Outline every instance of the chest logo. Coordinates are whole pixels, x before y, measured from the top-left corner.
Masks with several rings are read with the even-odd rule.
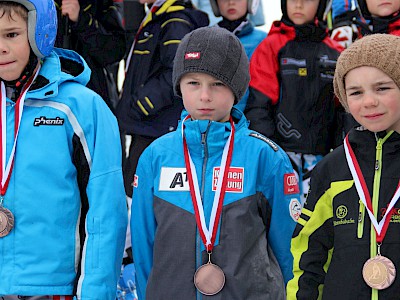
[[[238,193],[242,193],[243,191],[244,179],[244,168],[240,167],[230,167],[229,170],[227,178],[227,183],[226,192]],[[212,190],[215,191],[217,190],[217,186],[218,178],[220,172],[220,168],[216,166],[213,170],[213,179]]]
[[[187,173],[186,168],[178,168],[162,167],[161,170],[159,186],[159,190],[162,191],[189,191],[189,186]]]
[[[348,211],[347,207],[343,205],[340,205],[336,210],[336,214],[337,218],[342,219],[347,216]]]
[[[60,118],[61,117],[51,118],[47,118],[43,116],[34,119],[34,126],[38,127],[39,126],[43,125],[54,126],[59,126],[64,124],[64,119]]]
[[[338,220],[334,220],[333,223],[334,226],[342,225],[355,224],[355,220],[352,218],[348,218],[348,208],[344,205],[339,205],[336,209],[336,216]]]

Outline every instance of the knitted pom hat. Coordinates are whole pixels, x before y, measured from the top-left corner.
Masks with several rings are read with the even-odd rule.
[[[201,27],[185,35],[178,47],[174,61],[172,79],[175,93],[180,96],[180,80],[184,74],[194,72],[206,73],[216,78],[231,88],[235,97],[235,104],[242,98],[248,86],[250,80],[248,59],[244,49],[240,41],[234,34],[223,28],[216,26],[210,27]]]
[[[339,99],[343,106],[348,112],[348,105],[346,96],[344,80],[346,75],[349,71],[358,67],[365,66],[375,67],[383,72],[393,79],[393,80],[400,89],[400,37],[388,34],[373,34],[364,37],[354,43],[348,48],[341,53],[337,61],[334,78],[334,90],[335,94]]]

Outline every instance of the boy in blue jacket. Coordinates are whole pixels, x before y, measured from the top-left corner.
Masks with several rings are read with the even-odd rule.
[[[292,276],[290,240],[301,207],[299,202],[298,185],[288,157],[274,142],[247,128],[247,121],[242,112],[233,107],[246,91],[249,82],[248,59],[241,43],[235,35],[220,27],[207,27],[195,30],[184,37],[175,56],[172,81],[176,93],[182,98],[185,108],[177,130],[158,139],[147,148],[140,158],[134,182],[131,222],[133,255],[135,263],[139,299],[201,299],[202,295],[215,295],[212,299],[285,299],[285,284]]]
[[[0,125],[1,134],[0,147],[2,157],[0,167],[1,186],[0,213],[0,295],[4,299],[56,299],[105,300],[115,299],[117,281],[121,265],[127,219],[127,214],[121,169],[121,152],[117,122],[101,97],[85,86],[90,77],[90,72],[84,60],[73,51],[53,49],[57,26],[57,18],[53,0],[16,0],[12,1],[0,1]]]

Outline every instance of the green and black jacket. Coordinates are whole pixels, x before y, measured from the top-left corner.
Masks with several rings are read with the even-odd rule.
[[[383,300],[399,299],[400,283],[400,276],[397,277],[392,285],[386,289],[380,291],[370,288],[364,281],[362,275],[362,269],[365,262],[370,258],[377,255],[376,235],[366,210],[357,193],[352,176],[345,157],[344,147],[340,146],[324,158],[316,167],[313,172],[310,191],[297,226],[293,236],[291,248],[294,258],[294,278],[289,282],[287,287],[288,299],[333,299],[350,300],[363,299]],[[349,135],[349,141],[359,163],[371,196],[374,213],[379,223],[383,216],[390,201],[399,183],[400,175],[400,136],[397,132],[381,133],[375,134],[360,127],[352,130]],[[387,232],[381,247],[381,254],[392,260],[397,270],[400,270],[400,200],[395,206]]]

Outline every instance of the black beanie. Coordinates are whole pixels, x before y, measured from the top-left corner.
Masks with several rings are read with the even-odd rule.
[[[175,93],[180,95],[179,83],[184,74],[194,72],[206,73],[216,78],[231,88],[235,97],[235,104],[242,98],[248,86],[250,80],[248,59],[244,49],[240,41],[234,34],[223,28],[216,26],[210,27],[201,27],[185,35],[178,47],[174,60],[172,80]]]

